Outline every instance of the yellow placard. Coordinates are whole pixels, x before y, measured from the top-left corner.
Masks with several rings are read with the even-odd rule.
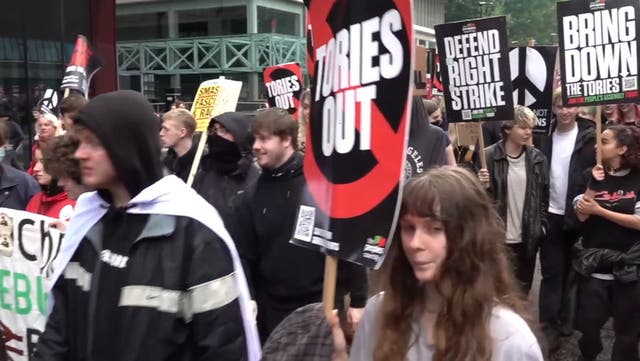
[[[202,132],[206,130],[212,117],[230,111],[235,111],[241,88],[242,82],[224,79],[216,79],[203,82],[198,89],[196,96],[192,105],[191,111],[197,123],[196,132]]]

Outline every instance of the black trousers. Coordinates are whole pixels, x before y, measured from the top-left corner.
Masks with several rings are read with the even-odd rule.
[[[527,255],[526,244],[523,242],[519,243],[506,244],[512,252],[511,260],[515,276],[523,293],[525,297],[527,297],[532,286],[535,268],[535,257],[530,257]]]
[[[638,344],[640,336],[640,282],[622,283],[615,281],[602,280],[591,277],[581,277],[579,285],[577,306],[576,327],[582,334],[579,344],[580,351],[586,360],[595,360],[597,356],[602,350],[602,345],[600,332],[602,327],[611,316],[614,320],[614,326],[615,340],[613,346],[611,361],[639,361]]]
[[[560,328],[569,322],[569,305],[566,297],[568,285],[567,279],[571,265],[571,249],[577,239],[577,234],[564,230],[564,216],[548,213],[549,229],[547,238],[540,243],[540,258],[542,278],[539,295],[539,319],[542,325],[542,329],[549,342],[553,344],[560,335]]]

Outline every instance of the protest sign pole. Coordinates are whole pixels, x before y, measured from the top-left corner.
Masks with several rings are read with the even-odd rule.
[[[207,139],[207,128],[212,118],[225,112],[235,111],[241,88],[242,83],[237,81],[227,80],[222,75],[218,79],[205,81],[199,85],[191,110],[192,114],[196,120],[196,132],[201,135],[194,159],[186,184],[191,187],[194,181],[205,146]]]
[[[191,187],[194,181],[199,165],[202,154],[203,154],[207,138],[207,132],[206,130],[200,133],[200,138],[194,159],[188,178],[187,182],[187,186]]]
[[[602,108],[601,106],[597,106],[596,108],[595,119],[594,118],[595,123],[596,131],[595,129],[596,135],[596,164],[598,165],[602,165],[601,142],[602,129],[602,125],[601,116]]]
[[[484,150],[485,146],[483,134],[482,121],[478,121],[477,123],[479,136],[478,140],[479,148],[479,153],[481,164],[481,168],[483,169],[487,169],[486,155],[485,154]]]
[[[338,260],[336,256],[327,255],[325,258],[324,283],[323,284],[323,305],[327,319],[331,318],[334,309],[337,274],[337,268]]]

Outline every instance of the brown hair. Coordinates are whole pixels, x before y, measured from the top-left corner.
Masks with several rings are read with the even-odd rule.
[[[619,146],[627,146],[626,152],[621,156],[622,160],[622,166],[626,168],[633,168],[640,169],[640,130],[638,127],[631,125],[621,125],[613,125],[606,128],[608,130],[612,132],[616,141]]]
[[[186,130],[188,136],[192,136],[196,129],[197,124],[195,119],[192,114],[188,110],[181,108],[178,108],[170,110],[162,115],[162,120],[174,120],[178,121],[181,126]]]
[[[43,163],[46,173],[57,179],[64,177],[72,178],[76,183],[81,183],[81,174],[79,161],[74,156],[79,144],[79,139],[70,135],[55,136],[47,143],[47,147],[42,149]]]
[[[298,124],[291,114],[285,109],[274,107],[261,111],[256,114],[254,122],[252,123],[251,130],[255,137],[260,131],[265,131],[281,138],[290,137],[292,145],[297,151],[298,145]]]
[[[445,166],[430,170],[407,182],[404,189],[400,217],[409,214],[436,218],[443,222],[447,243],[447,254],[434,283],[435,289],[442,299],[442,306],[437,316],[434,330],[435,350],[433,361],[491,361],[493,340],[490,333],[489,322],[493,307],[499,303],[522,315],[524,308],[511,269],[505,244],[505,229],[488,196],[474,175],[465,169],[451,166]],[[396,230],[382,273],[383,288],[385,292],[380,314],[380,320],[374,352],[374,361],[403,361],[412,342],[412,322],[424,309],[426,286],[417,280],[403,250],[399,230]]]
[[[66,114],[72,116],[78,113],[88,102],[86,98],[81,95],[75,93],[71,93],[65,98],[61,100],[60,107],[60,114],[64,116]]]
[[[423,100],[423,101],[426,111],[429,116],[439,109],[440,109],[439,105],[434,101],[426,99]]]

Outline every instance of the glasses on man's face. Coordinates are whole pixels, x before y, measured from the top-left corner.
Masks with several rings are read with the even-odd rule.
[[[229,133],[227,129],[222,126],[218,124],[214,124],[213,127],[213,128],[211,133],[215,133],[216,134],[219,136],[224,136],[228,134]]]

